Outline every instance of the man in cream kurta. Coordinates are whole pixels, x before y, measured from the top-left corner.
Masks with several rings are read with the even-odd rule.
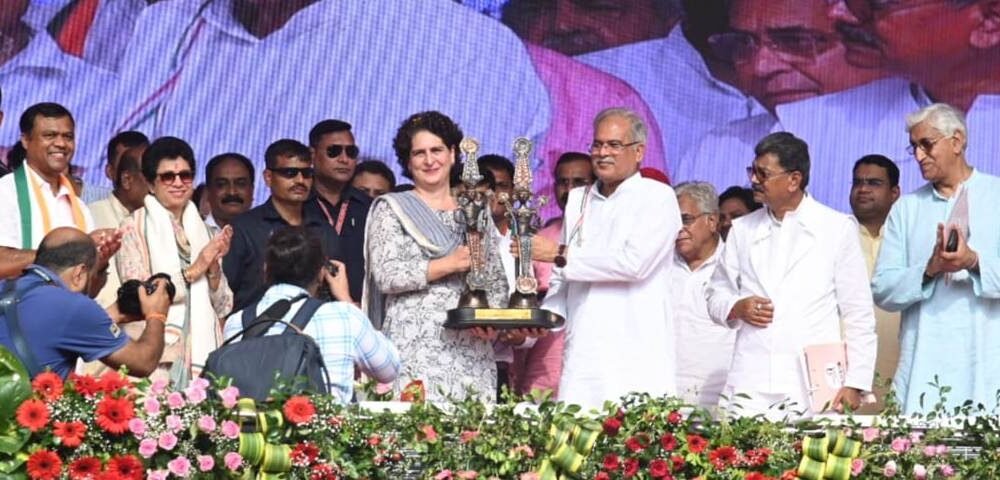
[[[842,400],[854,408],[860,406],[862,392],[870,392],[876,353],[873,307],[864,261],[857,238],[857,224],[847,216],[818,203],[804,192],[809,180],[809,158],[806,143],[784,131],[766,136],[757,146],[750,176],[756,198],[767,206],[734,221],[721,259],[707,291],[708,309],[714,321],[738,330],[732,366],[724,393],[733,404],[732,413],[746,415],[764,414],[774,418],[808,412],[807,376],[801,365],[805,346],[845,341],[847,367],[843,385],[831,404],[839,407]],[[774,410],[776,404],[783,404],[791,410]],[[749,399],[733,398],[738,394],[749,394]]]
[[[673,244],[681,224],[677,201],[672,189],[664,184],[639,176],[638,169],[643,154],[646,130],[638,116],[626,109],[608,109],[597,115],[591,153],[598,182],[593,186],[574,189],[568,198],[560,250],[543,307],[566,317],[567,321],[563,369],[559,386],[560,400],[588,408],[600,407],[604,401],[616,401],[629,392],[647,392],[653,395],[672,394],[676,392],[674,331],[670,296],[666,289],[673,256]]]

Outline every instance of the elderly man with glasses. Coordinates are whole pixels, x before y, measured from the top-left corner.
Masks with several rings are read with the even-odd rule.
[[[1000,203],[1000,179],[971,166],[966,157],[969,134],[964,118],[958,109],[944,104],[933,104],[908,116],[906,122],[912,152],[927,184],[912,193],[902,196],[891,210],[872,283],[875,302],[885,310],[902,312],[900,357],[894,382],[894,388],[906,412],[914,412],[938,403],[938,390],[928,382],[950,387],[945,405],[957,407],[968,399],[992,409],[996,405],[1000,374],[992,365],[1000,348],[1000,220],[995,210]]]
[[[733,415],[764,415],[772,419],[818,413],[826,402],[836,412],[860,407],[863,393],[871,390],[876,353],[875,317],[864,260],[857,237],[857,225],[850,217],[824,206],[805,192],[810,180],[810,159],[806,143],[788,132],[777,132],[762,139],[753,150],[756,156],[748,171],[756,198],[767,207],[734,220],[723,253],[706,292],[711,319],[737,331],[732,364],[720,404]],[[813,397],[811,383],[826,384],[825,375],[810,375],[802,360],[806,351],[829,346],[837,355],[829,360],[831,368],[843,368],[834,380],[832,398]]]

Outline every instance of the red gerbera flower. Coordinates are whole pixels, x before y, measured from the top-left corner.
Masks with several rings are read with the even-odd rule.
[[[74,373],[69,375],[69,379],[73,386],[74,390],[85,397],[90,398],[100,392],[100,384],[95,378],[89,375],[78,375]]]
[[[297,466],[308,466],[315,462],[320,453],[319,448],[314,444],[310,442],[301,442],[291,451],[290,456],[293,464]]]
[[[668,432],[663,435],[660,440],[661,445],[664,450],[670,452],[676,449],[677,445],[677,439],[673,434]]]
[[[774,480],[774,478],[766,475],[760,472],[749,472],[745,475],[744,480]]]
[[[93,478],[101,472],[101,460],[92,456],[80,457],[69,465],[69,475],[72,480],[88,480]]]
[[[759,448],[757,449],[752,449],[746,452],[746,460],[749,466],[757,467],[766,464],[772,452],[769,448]]]
[[[107,394],[112,394],[120,390],[131,386],[131,384],[127,378],[117,371],[110,370],[102,374],[98,381],[99,389]]]
[[[718,470],[722,470],[731,465],[738,459],[738,452],[733,446],[723,446],[714,450],[709,453],[709,460]]]
[[[99,473],[93,477],[93,480],[123,480],[117,473],[108,471],[104,471]]]
[[[32,382],[32,386],[34,391],[39,394],[48,402],[56,400],[62,396],[64,387],[62,379],[56,374],[50,371],[38,374]]]
[[[295,424],[303,424],[309,422],[315,414],[315,409],[310,399],[304,396],[293,396],[284,403],[283,412],[286,418],[291,422]]]
[[[56,453],[49,450],[38,450],[29,457],[27,463],[27,471],[30,478],[34,480],[55,480],[59,478],[62,470],[62,462]]]
[[[426,398],[426,391],[422,380],[417,379],[410,382],[404,387],[401,393],[401,401],[405,402],[420,403],[424,403]]]
[[[144,468],[142,463],[139,459],[132,455],[120,455],[111,458],[108,462],[106,471],[116,473],[122,480],[142,480],[144,477]]]
[[[599,472],[595,475],[594,480],[610,480],[610,476],[605,472],[601,471],[602,472]]]
[[[655,459],[650,463],[649,468],[650,474],[652,478],[664,478],[670,475],[669,469],[669,465],[665,460],[661,459]]]
[[[82,442],[87,429],[84,423],[77,421],[71,422],[54,422],[54,433],[61,441],[62,445],[72,448],[78,447]]]
[[[104,397],[99,402],[96,409],[97,417],[97,423],[103,430],[116,435],[124,433],[128,430],[128,423],[134,416],[134,405],[130,400],[123,398]]]
[[[626,478],[630,478],[634,476],[638,471],[639,467],[639,463],[638,459],[634,458],[630,458],[625,460],[623,470],[623,476]]]
[[[675,425],[679,424],[683,420],[683,416],[678,411],[674,410],[668,414],[667,420],[670,424]]]
[[[797,470],[795,469],[789,469],[782,473],[780,480],[797,480]]]
[[[603,468],[608,471],[614,471],[618,469],[619,465],[619,458],[614,454],[608,453],[604,458],[602,464]]]
[[[328,464],[317,464],[312,467],[309,478],[311,480],[338,480],[337,472],[335,468]]]
[[[684,468],[686,462],[683,456],[675,455],[670,458],[672,466],[672,470],[676,472]]]
[[[697,454],[702,452],[706,448],[708,444],[707,440],[700,436],[699,435],[689,434],[687,438],[688,447],[691,452]]]
[[[50,417],[50,413],[46,404],[40,400],[36,399],[28,399],[21,404],[16,411],[16,418],[19,425],[28,429],[33,433],[45,427],[48,422]]]
[[[622,425],[622,421],[615,417],[609,417],[604,420],[602,425],[604,433],[609,436],[613,437],[617,435]]]

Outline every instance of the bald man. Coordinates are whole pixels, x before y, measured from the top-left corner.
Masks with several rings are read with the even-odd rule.
[[[97,245],[90,236],[72,227],[61,227],[53,230],[43,238],[38,248],[34,263],[28,266],[20,277],[0,283],[0,299],[16,294],[20,301],[0,310],[0,344],[12,351],[24,362],[32,376],[48,368],[65,379],[81,357],[85,361],[99,360],[115,370],[124,365],[132,376],[147,376],[156,369],[164,347],[164,323],[170,301],[164,283],[157,283],[151,294],[139,288],[139,300],[144,319],[136,318],[120,314],[116,303],[105,310],[83,292],[91,292],[95,266],[98,262]],[[140,337],[133,341],[123,334],[119,324],[145,319],[146,326]],[[11,334],[8,315],[18,321],[14,322],[21,335]]]

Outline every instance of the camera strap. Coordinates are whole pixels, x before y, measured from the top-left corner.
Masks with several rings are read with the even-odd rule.
[[[11,279],[6,282],[4,290],[0,296],[0,308],[2,308],[9,333],[16,354],[25,365],[30,377],[33,377],[42,371],[23,334],[18,315],[18,304],[26,293],[40,286],[48,284],[49,282],[34,283],[23,290],[19,292],[16,287],[16,279]]]

